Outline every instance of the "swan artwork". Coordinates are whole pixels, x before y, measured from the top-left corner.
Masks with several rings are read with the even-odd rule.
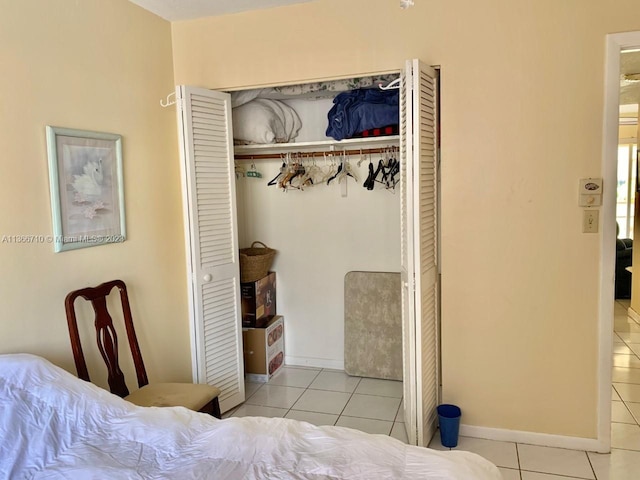
[[[79,195],[98,196],[102,194],[102,185],[104,178],[101,160],[90,160],[83,166],[83,175],[75,175],[72,184],[73,188]]]

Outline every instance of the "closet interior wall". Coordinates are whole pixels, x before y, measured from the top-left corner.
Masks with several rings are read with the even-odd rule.
[[[267,182],[277,175],[282,162],[278,159],[257,160],[253,162],[263,178],[237,177],[238,230],[240,247],[249,247],[252,241],[258,240],[278,250],[272,269],[277,275],[277,309],[286,321],[285,364],[340,369],[344,369],[344,275],[350,271],[398,272],[400,267],[400,190],[398,185],[393,193],[381,185],[370,191],[361,186],[368,174],[368,160],[357,165],[360,155],[348,157],[359,181],[348,178],[347,197],[341,195],[342,186],[336,182],[307,188],[303,191],[284,191],[275,186],[267,186]],[[237,164],[249,169],[252,160],[236,160]],[[375,167],[381,155],[374,154],[371,157]],[[322,165],[324,160],[318,158],[318,165]]]

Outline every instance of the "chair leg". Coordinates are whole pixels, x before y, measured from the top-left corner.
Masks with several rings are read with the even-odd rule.
[[[216,418],[219,419],[221,419],[221,413],[220,409],[219,400],[217,396],[213,401],[213,411],[212,415]]]

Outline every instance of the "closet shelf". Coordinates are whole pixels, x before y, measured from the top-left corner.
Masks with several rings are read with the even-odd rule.
[[[234,146],[235,156],[236,160],[245,160],[265,158],[277,158],[282,154],[288,152],[317,153],[341,152],[344,150],[348,150],[353,153],[358,153],[362,149],[364,154],[364,148],[376,147],[381,148],[395,144],[399,141],[399,135],[360,138],[348,139],[339,141],[335,140],[326,140],[309,142],[245,145]]]

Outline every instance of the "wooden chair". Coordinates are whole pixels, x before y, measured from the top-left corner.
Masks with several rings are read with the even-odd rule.
[[[98,348],[106,364],[108,372],[108,382],[111,392],[139,406],[183,406],[192,410],[208,413],[220,419],[221,417],[218,397],[221,391],[216,387],[204,384],[174,383],[149,384],[133,324],[129,301],[125,284],[120,280],[113,280],[92,288],[86,288],[74,291],[68,294],[65,300],[65,307],[73,354],[78,377],[86,381],[90,380],[80,341],[74,304],[79,296],[92,303],[95,314],[95,324]],[[107,297],[114,287],[119,289],[125,327],[136,371],[139,389],[130,394],[118,362],[118,341],[111,317],[107,308]]]

